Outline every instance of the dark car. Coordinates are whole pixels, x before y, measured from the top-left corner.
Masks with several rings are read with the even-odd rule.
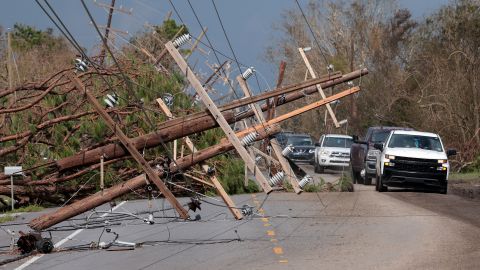
[[[299,161],[304,161],[313,164],[314,160],[315,147],[311,136],[307,134],[286,133],[282,133],[277,135],[277,139],[282,146],[284,148],[290,145],[293,147],[293,151],[288,154],[287,157],[292,160]]]

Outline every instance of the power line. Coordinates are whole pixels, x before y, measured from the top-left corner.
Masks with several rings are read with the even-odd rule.
[[[328,64],[327,58],[322,50],[320,45],[316,37],[315,33],[314,33],[310,24],[307,19],[305,14],[298,1],[299,0],[295,0],[296,3],[307,25],[310,31],[312,36],[313,36],[314,40],[318,47],[319,51],[324,59],[326,65],[327,64]]]

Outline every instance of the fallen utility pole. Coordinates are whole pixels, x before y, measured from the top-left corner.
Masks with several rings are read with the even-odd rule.
[[[197,133],[203,131],[214,128],[218,126],[214,118],[208,112],[200,112],[160,123],[157,127],[157,130],[148,134],[131,139],[134,146],[138,149],[149,148],[157,146],[163,142],[167,142]],[[93,149],[68,157],[56,161],[55,165],[58,170],[62,171],[76,167],[90,165],[98,162],[103,153],[107,156],[106,160],[122,157],[128,154],[126,150],[119,144],[111,143],[100,147]],[[315,93],[318,91],[315,86],[307,88],[302,88],[306,85],[315,85],[316,81],[313,81],[307,84],[298,84],[295,88],[296,92],[284,96],[277,93],[273,97],[278,97],[277,101],[273,106],[279,106],[303,98],[307,95]],[[339,77],[331,80],[327,80],[321,84],[323,88],[326,88],[347,82],[368,74],[368,70],[362,69]],[[220,107],[226,120],[231,123],[253,116],[253,111],[243,113],[237,115],[232,111],[224,110]],[[267,104],[261,105],[262,111],[268,110]],[[257,96],[269,94],[267,98],[271,97],[270,93],[278,90],[274,90]],[[288,86],[280,89],[283,89],[293,86]],[[247,105],[251,103],[241,104]],[[232,107],[227,104],[226,106]]]
[[[226,192],[220,182],[215,175],[209,175],[211,169],[208,165],[202,162],[200,164],[204,172],[208,175],[210,180],[213,184],[219,195],[223,200],[235,218],[238,220],[242,219],[244,217],[242,215],[235,205],[235,204],[228,194]],[[174,117],[170,110],[160,97],[157,101],[162,111],[170,118]],[[185,142],[187,146],[192,153],[198,152],[198,151],[189,137],[185,137]]]
[[[140,175],[122,183],[104,190],[104,195],[100,192],[61,208],[51,213],[45,214],[32,220],[28,225],[33,229],[38,231],[43,230],[61,222],[85,212],[108,202],[120,196],[128,193],[146,184],[144,175]],[[254,140],[261,140],[279,132],[280,130],[276,124],[303,113],[319,107],[333,101],[355,93],[361,90],[359,87],[354,87],[327,98],[295,110],[291,112],[272,119],[263,124],[258,125],[242,131],[235,134],[236,136],[241,137],[255,130],[259,131],[259,136]],[[218,155],[234,149],[233,145],[227,140],[223,140],[218,144],[204,149],[192,154],[176,160],[176,166],[170,166],[170,171],[175,172],[180,169],[184,169],[192,166]],[[269,129],[266,128],[268,125]]]
[[[298,180],[292,170],[287,160],[282,155],[282,151],[276,138],[270,138],[270,144],[280,164],[283,171],[293,188],[295,193],[300,194],[302,190],[299,185]],[[254,112],[256,118],[261,125],[266,122],[263,112],[259,105],[257,103],[253,103],[249,105]],[[246,80],[242,75],[238,75],[236,78],[241,88],[244,93],[245,97],[251,97],[250,91]]]
[[[149,180],[153,182],[179,214],[181,218],[186,219],[189,217],[188,213],[177,200],[175,197],[162,181],[140,153],[134,146],[131,141],[103,108],[96,99],[77,77],[69,73],[66,73],[68,77],[77,89],[84,92],[88,100],[103,119],[109,128],[112,129],[122,144],[128,151],[131,156],[136,160],[145,172]]]
[[[305,53],[305,52],[304,48],[298,48],[301,56],[312,78],[317,78],[316,74],[313,69]],[[331,107],[331,106],[327,103],[326,108],[330,116],[331,117],[336,128],[339,128],[340,126],[337,120],[336,116]],[[327,98],[320,84],[316,84],[316,87],[320,94],[323,99]]]
[[[246,143],[243,143],[236,137],[234,132],[229,125],[216,105],[211,99],[203,87],[201,83],[190,68],[184,59],[175,47],[172,42],[168,42],[164,45],[182,71],[182,72],[193,87],[222,130],[223,130],[229,140],[234,146],[236,150],[247,165],[249,169],[254,175],[265,193],[269,193],[273,190],[265,177],[245,148]]]
[[[36,231],[44,230],[54,225],[111,201],[118,197],[131,192],[136,189],[143,187],[146,183],[144,174],[143,174],[104,190],[103,195],[100,191],[95,194],[58,209],[51,213],[45,214],[30,221],[29,226]],[[222,140],[219,144],[203,149],[182,158],[176,160],[176,165],[172,163],[169,168],[171,173],[188,168],[206,160],[234,149],[233,145],[227,140]],[[258,127],[259,135],[256,140],[261,140],[279,132],[280,128],[274,125],[268,130]],[[163,177],[163,171],[159,171],[159,177]]]

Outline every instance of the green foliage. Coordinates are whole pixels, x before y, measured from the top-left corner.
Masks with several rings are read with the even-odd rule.
[[[156,32],[160,34],[168,39],[172,39],[182,26],[183,25],[177,25],[176,21],[172,19],[170,19],[163,22],[163,25],[159,26],[156,27]],[[188,30],[186,26],[185,26],[180,34],[181,35],[189,32],[188,31]]]
[[[3,223],[9,222],[15,220],[15,217],[11,215],[3,215],[5,216],[1,216],[0,219],[0,224]]]
[[[38,212],[43,210],[45,208],[41,206],[36,204],[31,204],[33,205],[23,206],[22,207],[9,211],[5,212],[8,214],[13,213],[32,212]]]
[[[16,23],[13,28],[12,35],[13,36],[12,45],[15,49],[23,50],[27,50],[31,49],[35,47],[44,46],[51,50],[60,48],[65,46],[63,39],[53,36],[53,28],[47,28],[45,31],[41,30],[37,30],[35,27],[22,24]]]
[[[320,192],[322,189],[323,185],[322,184],[318,184],[312,183],[314,184],[308,184],[304,186],[303,190],[306,192]]]
[[[243,160],[236,158],[223,156],[218,158],[223,165],[219,170],[219,178],[221,183],[225,190],[229,194],[235,194],[250,193],[259,192],[259,188],[256,183],[249,179],[249,183],[247,187],[244,187],[244,164]]]

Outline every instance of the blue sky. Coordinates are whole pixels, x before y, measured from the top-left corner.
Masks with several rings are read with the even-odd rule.
[[[216,0],[215,2],[239,62],[256,68],[269,84],[273,84],[276,77],[276,68],[266,63],[262,58],[265,49],[268,45],[272,36],[272,24],[281,20],[282,10],[296,8],[295,0]],[[132,9],[132,16],[116,12],[113,18],[113,28],[127,31],[131,34],[143,29],[143,25],[147,22],[151,24],[160,24],[171,7],[167,0],[116,0],[116,7],[122,7],[127,10]],[[94,44],[99,44],[99,37],[95,32],[79,0],[50,0],[49,2],[55,9],[80,44],[91,51],[95,50]],[[48,27],[55,28],[54,26],[33,0],[11,0],[2,2],[2,9],[0,9],[0,24],[5,29],[12,26],[16,22],[33,25],[40,29]],[[190,0],[204,27],[208,27],[208,35],[214,46],[227,55],[231,54],[210,0]],[[420,18],[429,14],[448,2],[448,0],[398,0],[400,7],[410,9],[415,18]],[[200,33],[200,28],[186,0],[172,0],[192,34],[196,36]],[[94,3],[94,0],[85,0],[98,24],[105,25],[107,14],[105,10]],[[110,0],[96,0],[97,2],[110,3]],[[303,6],[309,0],[298,0]],[[262,88],[266,83],[261,79]],[[116,41],[121,42],[119,36]],[[225,59],[221,57],[221,62]],[[179,19],[173,14],[174,18]]]

